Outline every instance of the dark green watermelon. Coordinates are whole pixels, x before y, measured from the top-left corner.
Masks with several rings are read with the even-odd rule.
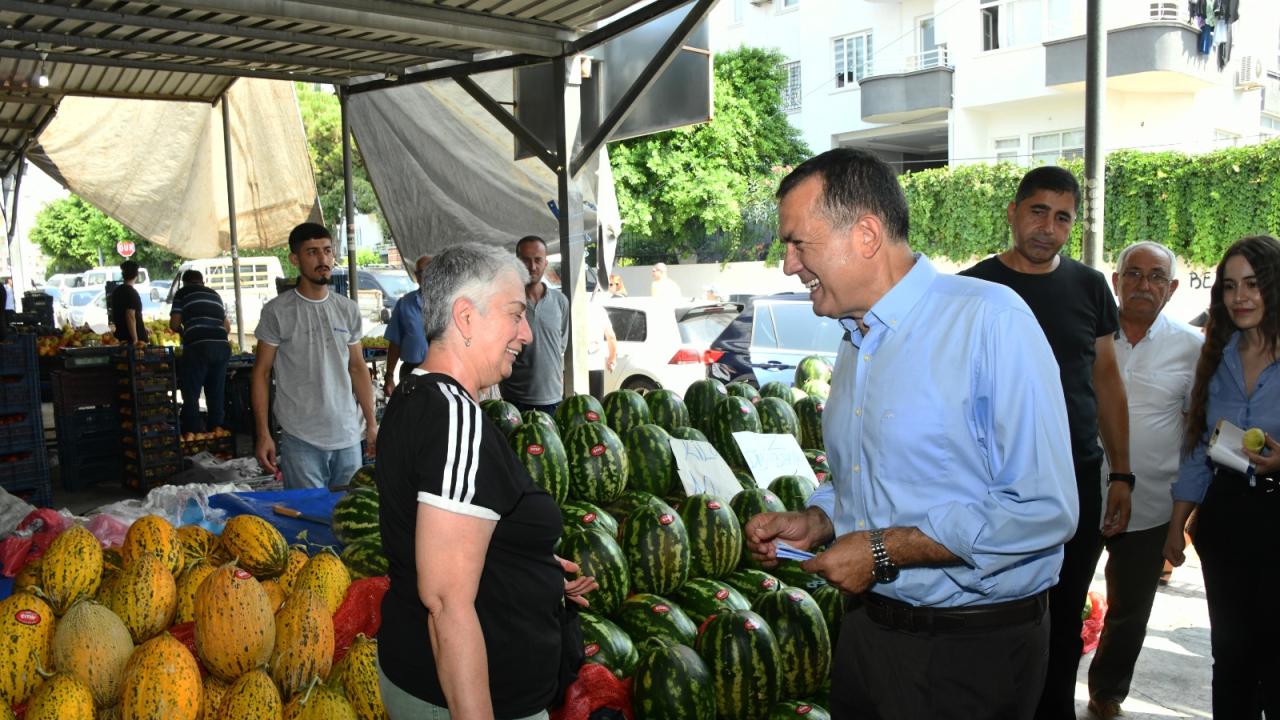
[[[500,399],[489,399],[480,402],[480,406],[485,415],[508,436],[522,423],[521,413],[514,405]]]
[[[644,424],[633,428],[622,435],[629,462],[628,488],[647,492],[660,497],[666,496],[678,482],[678,476],[675,459],[670,446],[670,435],[662,428],[655,424]]]
[[[801,566],[800,561],[781,559],[770,572],[786,585],[804,590],[811,595],[827,583],[825,579],[818,575],[806,572]]]
[[[641,507],[653,507],[662,509],[668,506],[663,499],[647,492],[636,490],[627,490],[616,500],[607,507],[609,514],[616,520],[620,530],[622,525]],[[618,537],[622,537],[619,532]]]
[[[630,637],[614,623],[594,613],[582,612],[579,616],[582,630],[585,661],[602,665],[609,669],[615,676],[621,679],[631,676],[635,669],[638,658],[635,646]]]
[[[664,642],[692,646],[697,634],[697,627],[678,604],[658,595],[649,593],[637,593],[625,599],[615,615],[618,625],[629,635],[634,643],[640,644],[649,638],[655,638]]]
[[[567,528],[578,528],[598,530],[607,534],[611,537],[617,538],[618,522],[608,512],[593,504],[579,500],[569,500],[560,504],[563,525]]]
[[[621,436],[625,435],[631,429],[650,422],[650,412],[644,397],[632,390],[620,389],[606,395],[603,400],[605,423]]]
[[[691,550],[690,577],[722,578],[732,572],[739,562],[742,554],[743,534],[741,525],[728,503],[721,499],[704,493],[688,497],[679,511],[689,538]]]
[[[768,715],[766,720],[830,720],[831,716],[826,709],[810,702],[798,700],[784,700],[775,704]]]
[[[823,356],[817,355],[811,355],[802,359],[798,364],[795,371],[793,381],[793,386],[803,388],[805,383],[812,380],[818,380],[829,383],[832,376],[833,368],[829,360]]]
[[[763,432],[774,434],[789,434],[796,438],[797,443],[802,442],[799,419],[790,402],[774,397],[764,397],[756,406],[760,419]]]
[[[606,504],[619,497],[626,487],[628,472],[628,463],[624,447],[619,436],[601,422],[583,422],[568,430],[563,437],[569,470],[569,497],[599,504]]]
[[[570,489],[570,469],[565,447],[557,434],[548,430],[543,425],[525,423],[515,428],[508,437],[511,447],[536,484],[546,490],[559,504],[567,499]]]
[[[736,396],[728,396],[720,400],[712,414],[710,440],[725,461],[733,468],[746,468],[746,462],[733,436],[733,432],[746,431],[760,433],[762,429],[759,416],[753,404],[747,399]]]
[[[812,469],[819,484],[826,481],[830,476],[830,468],[825,450],[809,449],[804,451],[806,457],[809,462]]]
[[[767,622],[757,613],[747,610],[737,610],[718,614],[709,619],[698,637],[697,650],[710,672],[715,692],[718,717],[727,720],[763,720],[771,708],[781,697],[780,649],[777,640]]]
[[[669,431],[671,437],[688,441],[694,441],[709,442],[705,434],[701,431],[691,426],[682,426]]]
[[[350,487],[369,487],[376,488],[375,471],[376,465],[372,463],[363,466],[355,472],[349,481]]]
[[[689,386],[684,395],[684,401],[689,413],[691,425],[699,430],[705,435],[710,435],[712,419],[715,409],[721,399],[728,396],[724,384],[717,380],[708,378],[696,381]]]
[[[800,423],[801,437],[801,446],[805,449],[825,449],[822,433],[822,417],[825,401],[815,398],[807,397],[795,403],[795,410]]]
[[[767,512],[785,512],[786,508],[776,495],[764,488],[746,488],[731,500],[730,505],[745,532],[748,522],[756,515]],[[740,567],[760,568],[758,562],[751,558],[748,545],[744,540],[740,563]]]
[[[677,428],[688,426],[690,422],[689,412],[684,402],[678,394],[668,389],[659,389],[647,393],[644,397],[650,412],[650,422],[657,425],[670,432]]]
[[[633,676],[631,707],[637,720],[714,720],[716,716],[715,698],[711,677],[706,665],[692,648],[681,644],[669,644],[651,640],[642,643],[639,649],[640,658]]]
[[[832,659],[832,643],[822,610],[809,594],[800,589],[792,587],[779,592],[761,594],[751,607],[768,622],[778,642],[780,654],[781,692],[784,698],[802,698],[818,692],[830,675]]]
[[[707,578],[695,578],[690,580],[671,596],[675,600],[695,624],[700,626],[709,616],[725,611],[751,609],[750,605],[742,594],[722,580]]]
[[[728,384],[725,387],[727,394],[731,396],[741,397],[755,404],[759,402],[761,398],[761,394],[754,386],[742,381],[736,381]]]
[[[389,567],[389,561],[379,536],[366,536],[344,547],[340,556],[354,579],[387,575]]]
[[[556,554],[578,564],[582,575],[594,577],[600,587],[587,596],[591,611],[603,615],[609,615],[617,609],[630,590],[628,566],[624,554],[615,540],[601,530],[576,529],[566,531]]]
[[[664,594],[677,590],[688,578],[690,563],[690,542],[683,522],[675,510],[657,500],[660,505],[648,504],[636,509],[620,526],[620,542],[630,573],[632,589],[637,592]]]
[[[800,388],[807,396],[825,402],[829,396],[831,387],[827,381],[816,380],[810,380],[803,384]]]
[[[738,481],[742,489],[746,490],[755,489],[760,487],[750,471],[746,469],[738,469],[734,471],[735,477]]]
[[[784,475],[776,478],[769,484],[768,489],[775,494],[787,509],[791,511],[800,512],[805,509],[807,500],[817,488],[816,483],[808,478],[800,475]]]
[[[349,545],[365,538],[376,538],[380,544],[379,495],[377,489],[365,487],[352,487],[334,506],[331,517],[331,526],[335,537],[342,545]]]
[[[783,382],[773,381],[766,384],[760,388],[760,395],[762,399],[773,397],[784,401],[789,405],[793,404],[796,399],[792,392],[792,387]]]
[[[821,610],[827,625],[833,648],[837,641],[842,622],[847,610],[844,594],[837,588],[825,583],[808,591]]]
[[[591,395],[581,394],[564,399],[555,411],[555,421],[562,436],[567,434],[570,429],[584,423],[604,423],[604,409],[599,401]]]
[[[738,591],[750,602],[754,603],[759,596],[764,593],[780,591],[784,586],[782,582],[774,576],[762,570],[749,568],[742,568],[724,578],[725,582]]]
[[[536,410],[528,410],[521,414],[522,424],[526,425],[533,424],[540,425],[556,435],[561,433],[552,416],[544,412]]]

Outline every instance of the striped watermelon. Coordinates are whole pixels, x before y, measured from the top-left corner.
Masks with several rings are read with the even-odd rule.
[[[624,435],[631,429],[650,422],[650,414],[648,406],[644,398],[637,392],[626,389],[620,389],[606,395],[602,402],[606,424],[620,435]]]
[[[639,508],[652,506],[661,510],[667,507],[666,502],[651,493],[637,490],[627,490],[615,501],[608,506],[607,510],[616,521],[620,530],[626,522]]]
[[[763,488],[746,488],[731,500],[730,505],[745,531],[748,522],[756,515],[767,512],[786,512],[786,507],[773,493]],[[759,569],[759,564],[751,558],[748,546],[744,541],[740,563],[740,567]]]
[[[345,546],[340,556],[354,579],[387,575],[389,568],[389,560],[379,538],[365,537]]]
[[[708,378],[696,381],[689,386],[684,395],[684,401],[689,413],[691,425],[706,434],[710,435],[712,416],[717,405],[721,399],[727,396],[727,391],[723,383],[714,379]]]
[[[746,490],[755,489],[760,487],[750,471],[745,469],[738,469],[734,471],[735,477],[738,481],[742,489]]]
[[[754,386],[742,381],[737,381],[729,383],[725,387],[726,391],[729,396],[734,396],[743,398],[755,404],[759,402],[761,398],[761,394]]]
[[[353,487],[371,487],[376,488],[375,471],[376,465],[372,463],[363,466],[355,472],[349,481],[349,485]]]
[[[811,380],[818,380],[829,383],[834,369],[828,359],[819,355],[811,355],[802,359],[797,365],[794,376],[793,383],[794,387],[803,387],[805,383]]]
[[[809,462],[812,469],[819,484],[826,481],[830,475],[830,468],[827,457],[826,452],[822,450],[812,449],[804,451],[806,457]]]
[[[557,408],[555,414],[555,421],[562,435],[566,434],[572,428],[584,423],[604,423],[604,412],[603,407],[599,401],[591,395],[579,394],[565,399]]]
[[[819,400],[825,402],[829,396],[830,392],[830,384],[826,381],[816,379],[805,382],[800,388],[806,395]]]
[[[521,416],[522,424],[526,425],[533,424],[540,425],[558,436],[560,432],[552,416],[544,412],[536,410],[527,410]]]
[[[701,431],[691,426],[682,426],[669,431],[670,436],[675,438],[688,441],[694,441],[709,442],[705,434]]]
[[[578,564],[582,575],[594,577],[600,587],[588,596],[591,611],[603,615],[609,615],[619,607],[630,590],[628,566],[625,556],[614,538],[599,530],[583,529],[566,530],[556,554]]]
[[[789,434],[796,438],[797,443],[801,442],[799,419],[793,407],[788,401],[773,397],[764,397],[757,403],[756,408],[759,415],[763,432],[774,434]]]
[[[744,539],[741,525],[727,502],[707,494],[691,495],[683,504],[680,513],[688,534],[691,550],[690,577],[722,578],[732,572],[740,560]]]
[[[737,590],[750,602],[754,603],[761,594],[779,591],[783,588],[782,582],[774,576],[762,570],[749,568],[742,568],[724,578],[725,583]]]
[[[772,397],[780,399],[790,405],[794,403],[796,399],[792,392],[791,386],[785,383],[777,381],[767,383],[760,388],[760,393],[762,400],[766,398]]]
[[[511,403],[498,399],[481,400],[480,407],[483,413],[508,436],[522,423],[521,415],[518,409]]]
[[[736,610],[715,615],[707,621],[697,641],[697,652],[711,671],[718,716],[727,720],[761,720],[766,717],[772,705],[780,699],[780,648],[772,630],[760,615],[749,610]]]
[[[684,427],[690,424],[689,412],[684,402],[678,394],[668,389],[659,389],[647,393],[644,397],[650,412],[650,422],[658,425],[669,432],[679,427]]]
[[[822,610],[809,594],[800,589],[792,587],[779,592],[762,594],[752,605],[752,609],[768,622],[777,639],[780,653],[781,689],[783,698],[802,698],[818,692],[830,674],[832,659],[832,643]]]
[[[596,614],[584,612],[579,615],[584,644],[583,648],[586,662],[599,664],[604,666],[620,679],[631,676],[638,660],[637,651],[630,637],[614,623]]]
[[[353,487],[335,504],[331,518],[331,525],[335,538],[343,545],[353,544],[363,538],[375,538],[380,544],[379,495],[376,489],[364,487]]]
[[[622,442],[616,433],[601,422],[582,422],[566,432],[563,437],[569,468],[569,497],[598,504],[607,503],[619,497],[626,487],[628,471],[628,462]]]
[[[678,482],[676,462],[669,443],[670,435],[662,428],[655,424],[644,424],[633,428],[622,435],[629,462],[628,488],[650,493],[659,497],[667,495]]]
[[[730,610],[744,610],[752,608],[743,595],[723,581],[709,578],[695,578],[690,580],[671,596],[675,600],[695,624],[700,626],[709,616]]]
[[[562,522],[566,530],[572,528],[578,528],[599,530],[612,537],[617,538],[618,524],[612,515],[595,505],[581,500],[572,500],[561,503]]]
[[[712,414],[710,437],[712,443],[725,461],[732,467],[746,468],[746,462],[732,434],[740,431],[761,432],[762,428],[758,414],[753,404],[747,399],[736,396],[729,396],[720,400]]]
[[[784,475],[776,478],[769,484],[768,489],[775,494],[787,509],[791,511],[799,512],[804,510],[808,499],[817,488],[816,483],[808,478],[800,475]]]
[[[847,610],[845,597],[839,589],[825,583],[808,591],[821,610],[825,619],[833,648],[838,638],[841,625]]]
[[[798,588],[812,594],[827,583],[825,579],[818,575],[806,572],[801,566],[800,562],[792,560],[779,560],[778,564],[772,569],[772,574],[788,586]]]
[[[827,710],[822,707],[809,702],[797,700],[785,700],[777,703],[770,710],[767,720],[830,720],[831,717]]]
[[[691,562],[689,537],[680,516],[671,507],[657,500],[658,505],[648,504],[638,508],[620,526],[620,542],[630,573],[632,589],[638,592],[665,594],[678,589],[687,579]]]
[[[666,598],[650,593],[637,593],[627,598],[622,604],[615,616],[618,624],[631,638],[634,643],[642,644],[647,638],[655,638],[665,643],[682,644],[692,646],[697,634],[697,628],[681,607]]]
[[[668,644],[649,639],[639,647],[640,658],[633,677],[631,706],[638,720],[715,720],[716,706],[711,677],[706,665],[693,649],[681,644]]]
[[[559,503],[564,502],[568,496],[570,488],[570,475],[568,459],[565,448],[557,434],[538,424],[521,424],[510,433],[509,440],[511,447],[536,484],[546,490]]]
[[[825,401],[814,398],[807,397],[795,403],[795,410],[800,423],[801,437],[801,446],[805,449],[825,449],[822,433],[822,417]]]

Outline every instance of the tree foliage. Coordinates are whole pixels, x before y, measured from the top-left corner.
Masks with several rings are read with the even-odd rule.
[[[121,241],[133,241],[136,253],[131,257],[158,278],[172,273],[181,259],[163,248],[145,240],[76,195],[72,195],[49,203],[37,213],[30,237],[48,260],[48,273],[81,272],[99,265],[99,257],[107,265],[117,264],[124,259],[116,252],[116,244]]]
[[[338,225],[345,208],[341,130],[341,112],[338,98],[332,93],[315,90],[305,83],[297,83],[296,89],[311,160],[317,191],[320,201],[325,225],[339,233]],[[385,238],[388,232],[359,150],[353,143],[352,176],[355,208],[358,213],[375,215]]]
[[[672,260],[679,254],[696,253],[704,259],[729,259],[745,245],[749,254],[761,252],[770,239],[772,194],[779,168],[802,161],[810,152],[781,109],[781,93],[787,81],[781,64],[785,59],[778,51],[745,47],[715,55],[714,119],[706,124],[681,128],[610,145],[610,156],[623,223],[620,254],[647,261]]]

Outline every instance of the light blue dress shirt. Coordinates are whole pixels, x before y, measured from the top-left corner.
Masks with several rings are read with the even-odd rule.
[[[1280,363],[1274,363],[1263,369],[1256,382],[1252,395],[1246,394],[1243,368],[1238,346],[1240,335],[1237,331],[1228,342],[1218,367],[1210,381],[1206,412],[1206,433],[1193,452],[1186,456],[1180,465],[1178,478],[1172,486],[1173,500],[1201,503],[1212,480],[1212,465],[1206,454],[1208,440],[1218,421],[1224,419],[1244,429],[1259,427],[1272,437],[1280,437]]]
[[[384,335],[387,340],[399,346],[402,361],[411,366],[416,366],[425,361],[428,349],[423,322],[421,293],[417,291],[406,293],[397,301]]]
[[[850,318],[842,321],[850,335],[841,344],[823,419],[825,445],[833,476],[808,501],[832,518],[837,536],[876,528],[916,527],[961,559],[953,566],[903,568],[896,582],[874,585],[871,591],[918,606],[962,606],[1009,601],[1033,595],[1057,583],[1065,543],[1075,532],[1079,512],[1069,429],[1057,364],[1038,322],[1024,302],[1009,288],[972,278],[939,274],[925,256],[917,254],[914,268],[873,306],[864,318],[865,335]]]

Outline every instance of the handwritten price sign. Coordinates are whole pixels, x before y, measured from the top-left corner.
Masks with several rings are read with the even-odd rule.
[[[688,441],[671,438],[670,444],[677,463],[679,477],[687,495],[707,493],[727,502],[743,488],[729,467],[710,443],[699,441]]]
[[[732,433],[753,475],[760,486],[766,487],[776,478],[783,475],[800,475],[818,483],[817,479],[803,451],[792,435],[786,434],[767,434],[741,431]]]

